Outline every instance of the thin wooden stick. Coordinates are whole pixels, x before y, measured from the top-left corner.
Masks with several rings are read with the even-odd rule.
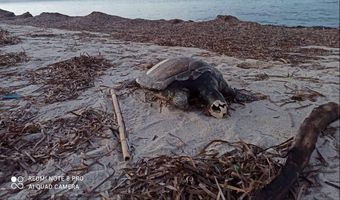
[[[219,194],[217,195],[221,195],[219,196],[223,199],[221,200],[226,200],[225,196],[224,196],[223,192],[220,187],[218,182],[215,176],[214,177],[215,181],[217,186],[219,190]]]
[[[114,89],[110,89],[111,96],[113,101],[114,110],[117,118],[119,135],[124,160],[126,161],[130,159],[130,155],[125,132],[125,127],[122,116],[118,100]]]

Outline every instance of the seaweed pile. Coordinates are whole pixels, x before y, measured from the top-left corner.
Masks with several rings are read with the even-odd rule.
[[[12,53],[0,54],[0,67],[6,67],[15,65],[15,64],[28,61],[28,59],[25,52],[21,52],[17,53]]]
[[[211,142],[205,147],[201,153],[193,157],[187,156],[176,156],[178,157],[162,156],[148,159],[144,159],[138,162],[133,167],[125,169],[127,174],[127,178],[116,186],[112,193],[120,196],[123,199],[231,199],[249,199],[253,196],[255,191],[269,183],[279,172],[281,165],[279,161],[284,153],[283,149],[289,145],[291,140],[272,148],[278,150],[275,154],[254,145],[245,143],[241,141],[233,143],[221,140],[216,140]],[[221,144],[233,149],[221,155],[217,152],[208,150],[212,145]]]
[[[148,42],[166,46],[174,46],[193,47],[205,49],[233,57],[244,58],[249,58],[263,60],[282,60],[289,63],[303,63],[317,55],[327,55],[331,53],[325,50],[317,50],[313,48],[300,49],[301,46],[320,46],[339,47],[339,29],[334,28],[316,27],[289,27],[281,26],[263,25],[253,22],[242,21],[232,16],[218,16],[213,20],[197,22],[178,20],[157,20],[129,19],[110,15],[98,12],[94,12],[86,16],[80,17],[75,17],[64,15],[57,13],[43,13],[34,17],[9,21],[9,23],[42,27],[56,28],[81,31],[103,32],[111,34],[113,38],[124,40],[139,42]]]
[[[27,61],[28,59],[25,53],[26,52],[16,52],[14,53],[10,53],[0,54],[0,67],[3,67],[12,66],[18,63]],[[0,46],[12,45],[16,44],[20,42],[20,39],[16,37],[10,35],[8,31],[1,29],[0,30]]]
[[[16,37],[10,35],[9,32],[4,30],[0,29],[0,46],[11,45],[16,44],[20,42],[20,39]]]
[[[111,138],[113,134],[109,135],[107,129],[116,130],[117,126],[113,115],[102,111],[91,109],[84,110],[78,113],[72,112],[69,117],[61,118],[44,122],[36,122],[32,119],[37,116],[37,112],[33,112],[31,108],[27,108],[5,113],[1,117],[0,122],[0,164],[2,168],[0,175],[0,184],[10,179],[11,175],[28,173],[31,174],[36,174],[40,171],[45,169],[46,163],[53,161],[62,165],[69,165],[67,158],[75,154],[85,153],[96,148],[92,145],[103,138]],[[88,166],[84,165],[73,171],[74,172],[63,172],[65,173],[85,174]],[[17,192],[16,190],[9,190],[0,196],[6,196],[8,193]],[[39,190],[37,195],[41,195],[47,191]]]
[[[94,86],[94,79],[98,76],[105,70],[112,66],[108,61],[101,57],[97,56],[90,56],[85,54],[67,60],[52,64],[48,66],[35,71],[31,72],[29,76],[34,83],[43,84],[43,88],[45,91],[45,103],[51,103],[69,100],[77,98],[79,96],[79,92],[86,89]]]

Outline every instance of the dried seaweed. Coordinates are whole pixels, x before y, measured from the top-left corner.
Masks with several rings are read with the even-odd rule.
[[[304,101],[308,100],[314,102],[316,101],[318,97],[324,97],[324,95],[316,91],[309,88],[305,88],[299,89],[298,88],[295,84],[295,88],[292,88],[288,86],[285,84],[284,86],[289,90],[291,91],[286,93],[292,95],[290,98],[291,100],[296,101]]]
[[[25,52],[20,52],[18,53],[8,53],[0,55],[0,67],[4,67],[13,66],[17,64],[18,63],[24,62],[28,61],[28,60],[27,56]]]
[[[80,56],[71,58],[71,59],[52,64],[46,67],[36,71],[30,73],[31,80],[36,83],[39,83],[44,85],[43,89],[45,90],[45,103],[51,103],[73,99],[77,98],[79,96],[79,92],[86,89],[94,86],[94,79],[98,76],[105,70],[112,66],[108,61],[101,57],[85,55]]]
[[[195,47],[212,51],[234,57],[245,58],[250,58],[262,60],[284,60],[289,63],[294,63],[305,62],[316,56],[333,53],[314,48],[308,48],[300,49],[301,46],[325,46],[339,48],[339,38],[338,29],[334,28],[329,29],[312,27],[290,27],[261,25],[257,23],[243,21],[231,16],[218,16],[213,20],[197,22],[190,21],[168,20],[157,20],[129,19],[113,16],[98,12],[94,12],[89,15],[82,17],[72,17],[56,13],[46,13],[24,20],[16,20],[15,24],[30,25],[42,27],[58,28],[81,31],[102,32],[111,34],[113,38],[124,40],[139,42],[149,42],[166,46],[174,46]]]
[[[20,39],[16,37],[10,35],[9,32],[4,30],[0,29],[0,46],[11,45],[16,44],[20,42]]]
[[[316,102],[319,97],[325,97],[323,94],[307,87],[300,88],[296,85],[294,85],[294,88],[291,87],[286,84],[284,84],[285,88],[290,91],[284,93],[287,94],[291,97],[287,98],[285,98],[278,101],[274,101],[270,100],[272,103],[278,106],[282,107],[288,104],[294,103],[301,102],[308,100],[312,102]],[[290,109],[296,109],[294,110],[302,109],[311,105],[312,104],[307,104],[309,105],[302,105],[298,107],[292,108]],[[279,103],[281,104],[276,104]]]
[[[18,86],[2,87],[0,87],[0,95],[3,95],[12,93],[12,92],[25,86],[27,85],[18,85]]]
[[[0,164],[2,167],[2,174],[0,174],[0,183],[10,180],[10,176],[16,173],[23,173],[22,171],[31,172],[29,173],[34,174],[45,164],[52,159],[60,162],[64,159],[75,153],[86,152],[93,149],[91,146],[99,138],[109,138],[107,129],[118,129],[114,118],[111,114],[101,111],[91,109],[85,110],[79,113],[75,113],[70,117],[57,119],[39,123],[35,122],[34,117],[38,114],[27,108],[1,114],[0,123]]]
[[[222,195],[227,199],[250,199],[256,190],[269,183],[278,173],[281,165],[276,159],[282,157],[278,154],[275,154],[256,146],[242,142],[229,143],[225,141],[217,140],[211,142],[201,153],[193,157],[187,156],[169,157],[171,156],[161,156],[153,158],[140,160],[135,166],[125,169],[127,176],[127,180],[114,189],[112,192],[124,199],[216,199]],[[221,155],[215,152],[207,151],[210,146],[217,143],[222,143],[228,147],[234,149]],[[279,149],[280,145],[275,148]]]

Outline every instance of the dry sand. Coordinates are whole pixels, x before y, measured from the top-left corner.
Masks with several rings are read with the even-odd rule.
[[[40,85],[30,84],[26,75],[29,70],[35,70],[60,61],[85,53],[92,55],[101,54],[115,66],[105,71],[95,82],[95,86],[86,90],[75,100],[47,104],[27,99],[0,101],[1,117],[10,109],[18,109],[31,104],[30,109],[35,109],[36,115],[33,121],[40,122],[65,117],[71,111],[92,108],[112,112],[112,104],[106,87],[118,87],[133,80],[145,71],[148,66],[168,57],[187,56],[202,59],[219,69],[232,87],[246,89],[268,95],[271,100],[263,100],[244,105],[232,104],[231,116],[225,119],[217,119],[207,116],[200,109],[187,112],[156,102],[146,102],[145,92],[140,89],[135,90],[123,89],[118,91],[121,107],[127,130],[133,157],[130,164],[141,158],[159,155],[187,154],[194,155],[211,140],[218,139],[233,141],[242,140],[265,148],[282,142],[295,135],[300,124],[314,107],[330,101],[339,102],[339,49],[319,46],[306,46],[300,48],[318,48],[330,51],[328,56],[316,56],[302,64],[287,64],[277,61],[262,61],[234,58],[195,48],[158,46],[153,44],[129,42],[112,39],[109,34],[68,31],[35,27],[0,24],[0,27],[21,38],[21,43],[0,48],[0,53],[19,52],[24,51],[30,60],[15,66],[0,68],[0,76],[1,88],[19,86],[13,92],[26,96],[41,97]],[[80,189],[72,190],[49,190],[41,197],[46,197],[60,191],[55,196],[62,195],[75,199],[76,195],[96,185],[116,170],[117,177],[121,172],[121,168],[126,165],[118,151],[117,140],[114,136],[108,139],[98,139],[96,143],[84,151],[75,151],[73,155],[57,163],[53,158],[37,166],[32,165],[37,173],[24,173],[24,170],[12,171],[12,175],[28,176],[41,175],[51,176],[61,175],[79,165],[84,158],[87,162],[97,159],[100,164],[92,165],[84,175],[84,181],[78,181]],[[339,190],[325,183],[327,181],[339,185],[339,122],[332,125],[338,129],[334,136],[327,135],[319,139],[316,147],[329,165],[322,168],[318,175],[319,187],[308,188],[302,199],[339,199]],[[35,196],[38,192],[27,188],[14,192],[10,189],[11,181],[0,166],[0,199],[23,199]],[[315,102],[308,100],[286,104],[294,94],[290,88],[301,90],[309,89],[321,93],[325,97],[317,97]],[[114,180],[110,179],[97,189],[103,195],[110,194]],[[314,152],[311,165],[319,164],[318,155]],[[270,77],[263,80],[257,75],[266,73]],[[100,196],[97,192],[92,198]]]

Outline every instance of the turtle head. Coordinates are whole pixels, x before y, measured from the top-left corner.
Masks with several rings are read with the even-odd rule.
[[[201,97],[206,100],[209,114],[216,118],[224,118],[228,111],[228,106],[223,96],[218,90],[214,89],[210,89],[210,91],[205,94],[207,95]]]
[[[216,118],[223,118],[227,113],[227,103],[224,101],[219,100],[215,100],[209,107],[208,111],[210,114],[211,115]]]
[[[195,83],[195,88],[196,86],[200,95],[200,96],[207,106],[209,114],[216,118],[223,118],[228,112],[228,108],[227,103],[224,97],[220,91],[219,90],[219,81],[217,76],[216,78],[216,74],[212,73],[204,73],[199,77]]]

